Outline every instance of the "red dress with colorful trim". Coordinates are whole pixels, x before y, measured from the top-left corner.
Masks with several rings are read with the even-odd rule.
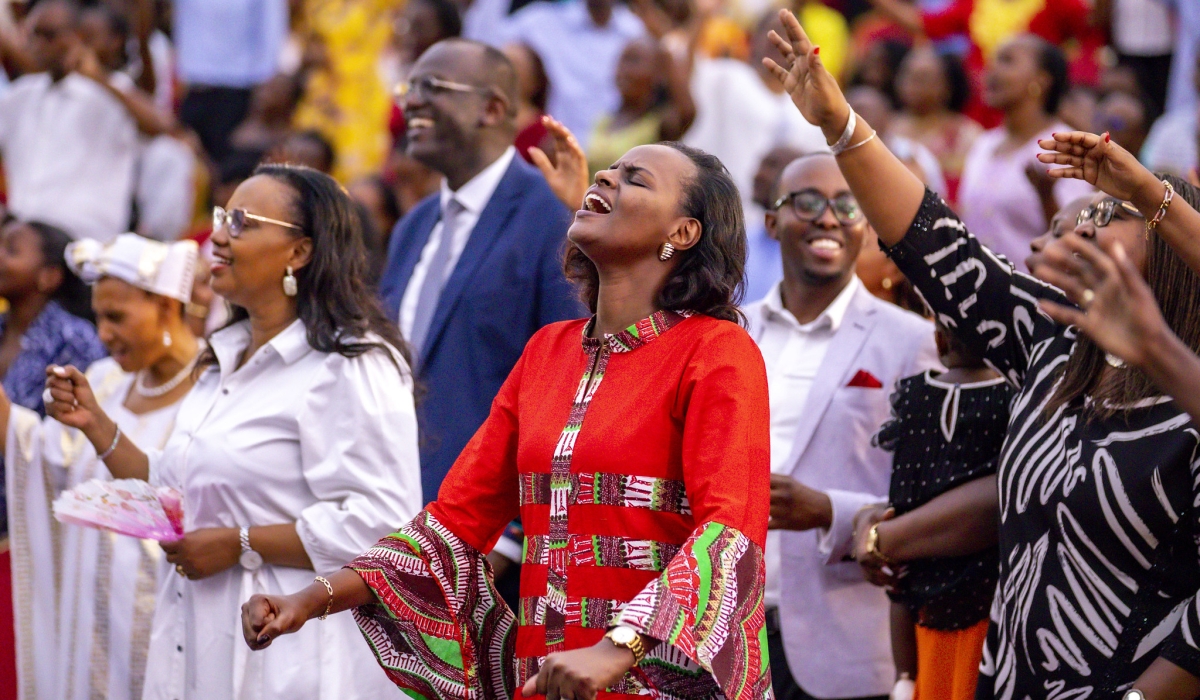
[[[646,695],[659,698],[771,698],[764,628],[762,553],[769,511],[769,409],[764,365],[756,345],[738,325],[704,316],[662,311],[618,334],[598,340],[585,337],[585,320],[553,324],[534,335],[495,400],[489,416],[455,463],[435,500],[421,515],[350,564],[376,593],[379,603],[354,611],[362,631],[393,680],[412,695],[433,698],[512,698],[547,653],[591,646],[613,625],[624,623],[661,642],[630,674],[599,697]],[[495,592],[483,555],[519,513],[526,533],[519,609],[514,616]]]

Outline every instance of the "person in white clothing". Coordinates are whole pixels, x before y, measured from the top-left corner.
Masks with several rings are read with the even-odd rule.
[[[127,229],[133,200],[135,165],[139,152],[138,129],[128,98],[102,78],[79,33],[79,8],[68,0],[42,0],[25,20],[29,29],[29,51],[41,71],[18,77],[0,98],[0,148],[8,190],[8,207],[17,217],[48,222],[64,229],[75,238],[93,238],[107,242]]]
[[[99,693],[111,700],[140,700],[157,583],[162,573],[162,554],[156,543],[56,522],[50,505],[65,490],[92,479],[111,479],[111,475],[83,434],[16,404],[0,391],[0,448],[4,453],[10,506],[10,541],[14,569],[19,691],[21,699],[85,700]],[[190,300],[198,247],[191,240],[168,245],[126,233],[107,246],[86,239],[67,248],[67,262],[76,274],[95,285],[93,300],[99,336],[112,356],[93,363],[87,373],[99,404],[131,439],[150,448],[161,450],[172,430],[181,401],[192,386],[192,373],[201,345],[184,321],[183,306]]]
[[[51,416],[82,431],[116,478],[139,478],[183,492],[185,538],[162,545],[174,570],[160,589],[146,666],[145,700],[229,698],[319,700],[397,697],[398,693],[362,642],[352,620],[329,620],[254,658],[237,640],[239,603],[254,593],[285,593],[332,574],[398,523],[412,518],[421,508],[416,419],[406,345],[365,286],[366,257],[360,221],[347,194],[331,177],[301,166],[264,165],[234,192],[227,207],[214,210],[212,289],[235,306],[231,324],[213,334],[199,362],[196,385],[184,401],[165,449],[142,451],[101,408],[82,372],[65,367],[50,375]]]
[[[884,593],[867,582],[857,564],[845,560],[851,544],[851,520],[862,505],[886,501],[891,469],[889,454],[871,446],[871,437],[890,414],[889,391],[898,379],[938,365],[932,323],[872,296],[855,274],[855,263],[870,227],[831,154],[813,154],[794,161],[781,173],[772,207],[765,216],[768,233],[781,243],[783,278],[764,299],[745,308],[749,331],[762,351],[767,370],[771,420],[771,521],[765,553],[767,629],[773,687],[777,700],[810,700],[814,698],[865,698],[887,695],[894,679],[889,636],[888,601]]]

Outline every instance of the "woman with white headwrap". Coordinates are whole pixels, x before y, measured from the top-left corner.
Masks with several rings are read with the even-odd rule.
[[[0,421],[8,427],[0,435],[7,466],[20,696],[26,698],[140,700],[160,567],[166,567],[157,543],[56,522],[50,504],[62,491],[94,478],[111,479],[110,473],[82,433],[11,402],[0,391]],[[192,241],[167,244],[124,233],[108,245],[87,239],[69,245],[65,256],[72,271],[94,286],[92,302],[100,338],[112,356],[93,363],[86,374],[99,402],[124,433],[147,447],[162,447],[172,430],[180,403],[193,384],[192,371],[201,346],[184,319],[183,307],[190,299],[197,249]]]

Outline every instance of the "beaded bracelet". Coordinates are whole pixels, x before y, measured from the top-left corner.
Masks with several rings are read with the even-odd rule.
[[[1166,189],[1163,200],[1154,216],[1146,222],[1146,232],[1148,234],[1154,231],[1159,223],[1164,219],[1173,200],[1175,191],[1171,183],[1163,179],[1162,183]]]
[[[329,598],[324,613],[319,618],[319,620],[325,620],[330,613],[334,599],[334,592],[331,584],[324,576],[316,576],[315,581],[322,583],[328,592]]]

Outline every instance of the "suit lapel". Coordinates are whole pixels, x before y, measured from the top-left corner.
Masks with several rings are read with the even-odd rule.
[[[847,310],[841,325],[831,341],[806,399],[802,415],[787,462],[790,467],[785,473],[793,471],[807,447],[838,389],[848,382],[858,356],[870,334],[875,322],[874,310],[871,306],[868,292],[864,288],[858,290]]]
[[[479,266],[500,237],[504,227],[518,206],[520,193],[518,164],[519,158],[515,158],[481,213],[456,264],[439,297],[421,357],[428,358],[434,350],[456,304]]]

